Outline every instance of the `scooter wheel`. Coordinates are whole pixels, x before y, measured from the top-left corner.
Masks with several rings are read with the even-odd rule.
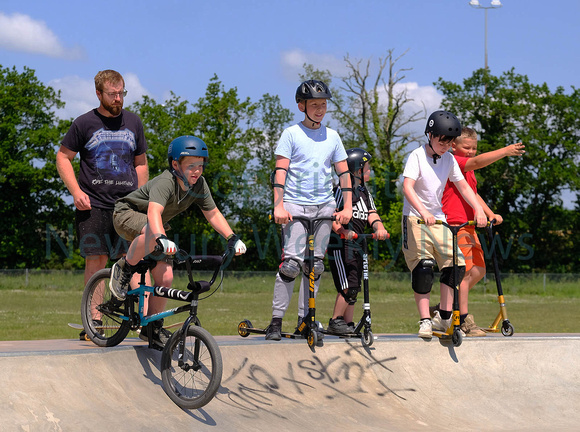
[[[369,347],[373,344],[374,340],[374,337],[372,331],[370,330],[365,329],[361,339],[361,341],[364,347]]]
[[[308,346],[312,349],[316,346],[318,341],[318,337],[315,330],[310,330],[310,331],[307,338],[307,342]]]
[[[252,323],[248,320],[242,320],[238,325],[238,333],[241,337],[245,337],[249,336],[250,332],[247,331],[247,328],[252,328]]]
[[[452,342],[455,347],[459,347],[462,344],[463,336],[460,330],[455,330],[452,335]]]
[[[514,328],[512,324],[508,321],[504,321],[502,325],[501,331],[504,336],[508,337],[513,335],[514,333]]]

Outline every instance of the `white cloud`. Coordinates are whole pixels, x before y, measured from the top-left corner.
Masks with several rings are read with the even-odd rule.
[[[47,25],[42,21],[35,20],[26,15],[15,13],[10,15],[0,12],[0,47],[13,51],[45,55],[49,57],[71,59],[77,59],[83,57],[83,51],[80,47],[70,48],[64,47],[59,39]]]
[[[65,102],[65,108],[56,111],[57,116],[62,119],[75,118],[84,113],[94,108],[98,107],[99,103],[95,90],[94,83],[94,79],[85,79],[78,76],[68,76],[61,78],[52,80],[47,84],[56,90],[61,92],[61,100]],[[149,95],[148,91],[143,87],[137,75],[133,73],[129,72],[122,74],[125,81],[125,86],[128,92],[127,96],[124,101],[125,108],[133,103],[141,100],[143,95]]]
[[[345,62],[342,58],[338,58],[332,55],[328,54],[309,53],[299,49],[294,49],[294,50],[282,52],[281,57],[281,65],[283,69],[284,76],[295,83],[300,73],[304,73],[304,64],[309,64],[313,65],[315,69],[322,70],[329,70],[333,76],[341,76],[345,75],[347,71]]]

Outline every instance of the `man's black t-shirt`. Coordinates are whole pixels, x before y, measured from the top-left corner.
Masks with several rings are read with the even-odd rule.
[[[78,182],[80,187],[89,197],[91,201],[91,206],[104,209],[113,209],[116,200],[127,195],[138,187],[138,183],[134,163],[134,157],[146,152],[147,148],[142,122],[137,115],[123,109],[120,115],[112,118],[102,116],[96,108],[76,118],[62,141],[62,145],[72,151],[80,154],[80,169]]]

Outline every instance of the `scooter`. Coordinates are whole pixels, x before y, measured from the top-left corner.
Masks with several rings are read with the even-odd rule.
[[[436,220],[436,224],[446,226],[451,231],[453,240],[453,268],[455,285],[453,286],[452,323],[450,327],[444,332],[433,330],[433,335],[441,339],[451,339],[453,346],[457,347],[461,345],[463,340],[463,333],[460,328],[459,292],[458,273],[458,246],[457,235],[460,229],[465,226],[471,226],[476,225],[476,221],[469,221],[457,226],[452,226],[441,220]],[[424,224],[424,220],[419,220],[418,224]]]
[[[500,332],[506,337],[514,335],[514,328],[508,319],[504,296],[501,282],[500,271],[496,251],[494,245],[493,225],[496,221],[494,218],[486,227],[486,232],[490,246],[492,249],[492,259],[496,283],[497,287],[498,299],[500,310],[492,324],[487,328],[483,328],[481,329],[487,332]],[[498,327],[501,321],[501,328]]]
[[[371,328],[371,314],[369,288],[369,274],[368,255],[367,238],[376,238],[376,234],[356,234],[355,232],[353,240],[361,239],[360,244],[362,252],[363,264],[363,293],[364,299],[362,316],[356,325],[353,332],[349,333],[335,333],[327,329],[322,332],[325,334],[334,335],[343,338],[360,338],[363,346],[369,347],[373,344],[374,340],[373,334]],[[341,239],[345,238],[342,234]]]
[[[322,332],[322,326],[319,322],[315,320],[316,311],[314,294],[315,290],[314,257],[314,240],[315,234],[320,224],[324,221],[333,221],[335,216],[310,219],[296,216],[292,221],[298,221],[302,223],[308,233],[305,260],[303,261],[307,264],[308,272],[309,288],[308,313],[298,325],[294,333],[285,332],[281,332],[282,338],[297,339],[306,338],[308,345],[313,352],[319,341],[318,334]],[[238,334],[242,337],[247,337],[250,333],[262,334],[266,334],[267,329],[257,328],[253,327],[251,321],[245,319],[238,324]]]

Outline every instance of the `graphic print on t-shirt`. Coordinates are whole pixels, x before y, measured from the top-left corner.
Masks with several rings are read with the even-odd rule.
[[[127,173],[130,173],[133,165],[134,154],[136,147],[136,142],[134,133],[127,129],[114,131],[108,130],[101,128],[94,133],[86,146],[86,150],[91,154],[90,159],[94,160],[97,178],[92,179],[93,184],[98,184],[103,183],[113,185],[133,186],[133,182],[127,180]]]

